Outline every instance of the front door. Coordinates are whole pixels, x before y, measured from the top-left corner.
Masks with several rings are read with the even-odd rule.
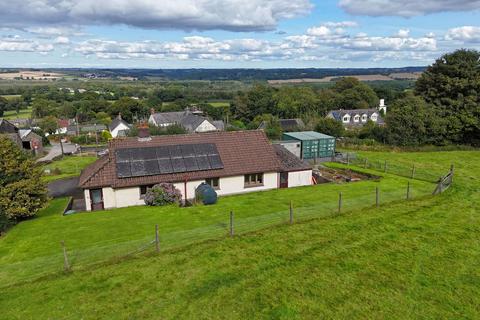
[[[94,211],[98,210],[102,210],[104,209],[103,194],[102,189],[91,189],[90,192],[91,206],[91,210]]]
[[[288,172],[281,172],[280,175],[280,188],[288,188]]]

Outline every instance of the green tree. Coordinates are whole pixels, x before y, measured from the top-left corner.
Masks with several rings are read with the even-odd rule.
[[[1,96],[0,97],[0,117],[3,117],[4,113],[4,112],[6,109],[8,104],[8,100]]]
[[[32,113],[33,117],[40,118],[46,117],[47,116],[54,115],[58,114],[58,106],[56,102],[55,101],[51,101],[43,98],[37,98],[39,99],[35,99],[32,103]]]
[[[7,137],[0,137],[0,211],[6,216],[9,221],[13,222],[33,216],[43,207],[47,200],[47,191],[45,183],[41,179],[42,173],[40,167],[36,166],[34,161]]]
[[[251,129],[257,129],[262,122],[264,122],[265,126],[264,130],[266,134],[269,138],[273,140],[276,139],[280,139],[280,138],[282,134],[282,129],[280,125],[278,117],[274,116],[270,114],[264,114],[262,115],[256,116],[254,120],[249,124],[248,128]]]
[[[337,93],[334,100],[334,104],[336,108],[350,109],[354,109],[373,108],[378,106],[379,100],[375,92],[371,87],[366,84],[361,82],[357,79],[352,77],[346,77],[337,82],[331,89]]]
[[[315,92],[309,87],[296,87],[286,86],[281,88],[275,93],[274,100],[275,98],[276,108],[275,113],[282,118],[294,118],[299,117],[304,114],[310,112],[319,113],[319,101]]]
[[[459,143],[480,144],[480,52],[475,50],[469,50],[463,49],[444,55],[440,58],[423,73],[416,83],[415,92],[424,98],[426,102],[436,106],[436,111],[440,116],[446,120],[445,139],[455,143]]]
[[[137,100],[127,97],[123,97],[115,102],[109,107],[109,113],[111,117],[116,117],[120,112],[123,119],[128,122],[132,123],[134,120],[134,118],[139,119],[149,116],[149,110],[147,106],[141,101]]]
[[[50,134],[54,134],[56,131],[58,127],[57,118],[56,118],[53,116],[46,116],[40,121],[39,126],[43,131]]]
[[[314,129],[318,132],[336,137],[340,137],[343,136],[344,132],[345,131],[342,123],[341,122],[331,118],[323,118],[319,119]]]
[[[409,94],[404,98],[396,101],[390,105],[389,111],[386,116],[387,132],[387,141],[391,144],[404,146],[411,145],[436,144],[443,144],[442,131],[445,127],[445,120],[441,118],[435,110],[434,106],[428,104],[420,97]]]

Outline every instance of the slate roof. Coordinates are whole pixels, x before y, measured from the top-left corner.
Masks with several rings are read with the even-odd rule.
[[[273,146],[278,157],[281,163],[282,171],[287,172],[294,171],[311,170],[312,166],[298,158],[284,147],[278,144],[273,145]]]
[[[297,130],[301,129],[305,127],[304,123],[301,119],[297,118],[293,119],[279,119],[279,124],[283,131],[288,131]],[[262,121],[260,124],[258,129],[265,129],[267,125],[265,121]]]
[[[108,127],[110,132],[111,131],[112,131],[121,124],[122,124],[128,127],[131,127],[131,125],[129,124],[121,118],[121,115],[119,115],[114,119],[113,119],[111,123],[110,123]]]
[[[344,125],[351,126],[362,126],[367,122],[358,121],[360,122],[354,122],[354,116],[359,115],[361,119],[361,115],[367,114],[368,120],[375,112],[378,116],[376,123],[382,126],[385,122],[379,110],[374,108],[372,109],[365,109],[343,110],[344,109],[337,110],[333,110],[329,112],[327,116],[330,116],[336,120],[341,121]],[[347,123],[343,122],[343,118],[346,114],[350,115],[350,122]]]
[[[263,131],[257,130],[253,131],[212,132],[197,134],[191,134],[164,136],[154,136],[148,141],[140,141],[136,138],[129,138],[115,139],[109,142],[109,150],[108,155],[98,160],[81,172],[79,184],[80,188],[110,187],[114,188],[131,187],[143,185],[149,185],[164,182],[180,182],[186,180],[197,180],[209,178],[233,176],[264,172],[277,172],[281,170],[282,166],[274,149]],[[142,148],[167,145],[195,144],[198,143],[215,143],[224,166],[222,169],[177,173],[125,178],[118,178],[116,170],[116,150],[124,148]]]
[[[191,132],[195,131],[200,124],[206,120],[210,122],[219,130],[222,130],[211,121],[206,118],[207,117],[200,116],[189,111],[181,111],[179,112],[171,112],[153,113],[152,115],[157,125],[167,124],[171,124],[173,123],[178,124],[182,126],[187,130]]]
[[[18,132],[18,128],[15,127],[12,123],[7,120],[3,119],[0,119],[0,133],[8,133],[8,134],[12,133],[16,133]]]

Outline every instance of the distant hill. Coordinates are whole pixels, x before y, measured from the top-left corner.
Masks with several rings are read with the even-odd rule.
[[[58,69],[41,69],[45,72],[53,72],[71,75],[72,76],[88,78],[118,78],[137,79],[141,80],[155,78],[153,79],[176,80],[278,80],[301,79],[320,79],[328,77],[361,76],[375,75],[388,77],[393,74],[403,75],[423,72],[426,67],[405,67],[403,68],[315,68],[293,69],[289,68],[269,69],[84,69],[80,68]],[[23,70],[17,68],[15,71]],[[9,69],[3,69],[4,72]]]

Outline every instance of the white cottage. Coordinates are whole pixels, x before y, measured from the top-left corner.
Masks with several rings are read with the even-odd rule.
[[[120,136],[126,136],[131,127],[132,126],[122,119],[121,114],[120,114],[110,123],[109,128],[109,130],[113,138],[116,138]]]
[[[272,146],[262,130],[256,131],[214,132],[199,134],[193,134],[136,138],[115,139],[110,142],[108,154],[97,161],[82,172],[79,183],[84,192],[86,210],[99,210],[144,204],[144,196],[148,188],[156,184],[164,182],[173,183],[181,192],[184,200],[194,199],[195,190],[201,183],[206,182],[216,189],[218,196],[308,185],[312,184],[312,168],[282,148]]]
[[[154,113],[153,111],[148,120],[149,124],[159,127],[167,127],[173,125],[179,125],[185,128],[188,132],[193,133],[208,132],[215,131],[219,131],[223,130],[223,121],[212,121],[205,117],[196,114],[189,111],[183,111],[179,112],[172,112]]]

